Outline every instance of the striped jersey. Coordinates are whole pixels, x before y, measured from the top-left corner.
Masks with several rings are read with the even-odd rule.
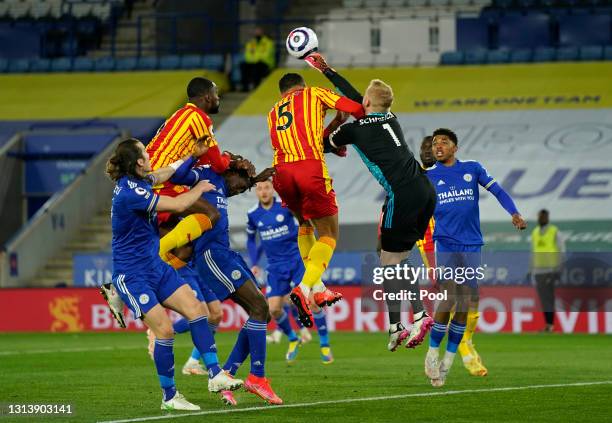
[[[168,165],[191,153],[197,140],[205,135],[209,135],[211,139],[209,147],[217,145],[212,128],[212,121],[208,115],[192,103],[187,103],[184,107],[176,111],[162,126],[146,148],[150,156],[152,171]]]
[[[336,108],[337,103],[342,97],[330,90],[319,87],[305,87],[305,88],[293,91],[276,103],[268,115],[268,123],[272,147],[274,151],[273,165],[312,159],[317,160],[324,160],[323,146],[324,120],[327,110]]]
[[[436,266],[435,259],[435,247],[433,239],[433,235],[435,228],[435,221],[433,217],[430,220],[423,239],[417,241],[416,244],[419,249],[423,263],[427,267],[432,267],[432,268]]]

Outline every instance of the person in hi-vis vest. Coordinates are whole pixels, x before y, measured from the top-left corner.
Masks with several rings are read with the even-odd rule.
[[[539,297],[546,324],[544,332],[552,332],[554,327],[554,310],[555,296],[554,294],[555,286],[560,279],[561,271],[561,267],[565,250],[565,244],[557,226],[549,223],[549,210],[543,209],[538,212],[538,226],[532,231],[531,238],[531,261],[530,270],[531,276]]]
[[[256,27],[253,36],[246,44],[244,50],[244,61],[241,65],[241,76],[242,90],[246,92],[256,88],[265,77],[274,69],[276,62],[276,57],[275,42],[265,34],[262,28]]]

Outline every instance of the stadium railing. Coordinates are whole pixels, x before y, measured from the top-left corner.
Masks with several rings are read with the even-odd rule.
[[[6,245],[4,251],[0,252],[0,287],[13,287],[22,286],[35,277],[48,261],[76,235],[82,224],[88,221],[110,198],[113,186],[112,182],[103,176],[106,162],[119,140],[128,136],[127,132],[115,130],[116,138],[91,160],[83,171],[69,186],[53,195],[36,213],[30,220]],[[18,134],[9,145],[3,146],[4,151],[21,141],[27,132]],[[86,130],[91,132],[99,130]]]

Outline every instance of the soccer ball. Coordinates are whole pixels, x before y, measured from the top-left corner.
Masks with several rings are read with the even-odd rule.
[[[295,58],[302,59],[312,52],[317,51],[318,47],[318,41],[316,33],[311,29],[307,27],[299,27],[290,32],[286,40],[286,47],[289,54]]]

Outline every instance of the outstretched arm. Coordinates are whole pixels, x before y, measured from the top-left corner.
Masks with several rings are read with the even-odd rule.
[[[328,65],[324,57],[319,53],[313,53],[304,59],[310,66],[320,71],[334,86],[340,92],[351,100],[360,104],[362,103],[363,97],[348,81]]]
[[[192,166],[199,157],[207,153],[209,149],[207,144],[210,137],[208,135],[197,140],[190,155],[185,157],[162,168],[156,170],[147,175],[153,186],[154,185],[161,184],[167,181],[172,177],[180,176],[181,177],[190,170]],[[180,175],[176,175],[179,173],[180,171]],[[176,184],[178,182],[172,182]]]
[[[527,226],[526,223],[519,212],[513,200],[510,196],[497,182],[493,182],[488,189],[496,198],[500,204],[512,217],[512,223],[517,229],[521,230],[526,229]]]
[[[484,167],[478,163],[477,171],[478,183],[487,190],[493,194],[501,205],[512,217],[512,223],[517,229],[522,230],[526,229],[527,225],[518,210],[514,202],[510,196],[492,176],[490,176]]]

